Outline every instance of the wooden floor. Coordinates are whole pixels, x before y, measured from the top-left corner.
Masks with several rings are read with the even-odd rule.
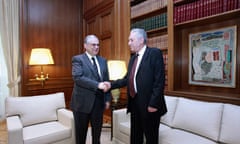
[[[6,121],[0,121],[0,144],[7,144],[7,138],[6,125]]]

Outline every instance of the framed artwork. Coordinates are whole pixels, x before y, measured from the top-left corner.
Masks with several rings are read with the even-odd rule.
[[[190,34],[189,35],[189,84],[196,85],[201,85],[219,87],[228,87],[233,88],[235,87],[236,59],[236,38],[237,38],[236,34],[237,26],[230,26],[232,27],[227,27],[219,29],[208,31]]]

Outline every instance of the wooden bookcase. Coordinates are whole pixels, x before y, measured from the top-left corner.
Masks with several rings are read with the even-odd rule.
[[[148,46],[151,47],[156,47],[162,50],[165,66],[166,79],[165,86],[165,90],[169,89],[168,88],[168,74],[167,70],[168,66],[168,36],[167,15],[167,0],[141,0],[143,1],[137,0],[139,1],[133,1],[131,4],[131,28],[137,27],[138,28],[142,28],[146,30],[148,35]]]
[[[167,66],[166,70],[167,76],[167,86],[165,94],[170,95],[181,96],[194,99],[201,100],[216,102],[226,102],[234,104],[240,105],[240,53],[239,49],[240,45],[240,37],[238,36],[240,33],[239,27],[240,25],[240,2],[235,0],[218,0],[214,1],[208,0],[167,0],[167,4],[166,7],[147,12],[140,15],[136,17],[131,17],[131,23],[145,19],[149,17],[155,16],[165,12],[167,13],[167,23],[166,27],[156,28],[152,30],[148,30],[148,34],[149,38],[156,37],[162,35],[168,35],[168,45],[167,49],[163,49],[164,54],[166,54],[167,60]],[[189,84],[188,80],[189,70],[189,34],[212,30],[237,25],[236,52],[236,66],[235,71],[236,87],[232,88],[224,87],[206,86]],[[220,10],[214,7],[215,5],[222,7]],[[140,4],[138,1],[138,5],[147,1],[142,1]],[[196,13],[197,12],[202,12],[202,14]],[[178,12],[179,8],[182,12]],[[180,16],[177,20],[176,18]]]

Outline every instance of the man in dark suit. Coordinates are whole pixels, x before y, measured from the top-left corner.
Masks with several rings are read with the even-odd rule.
[[[150,48],[146,46],[147,38],[146,32],[142,29],[136,28],[131,30],[128,44],[132,53],[128,66],[128,71],[126,76],[122,79],[117,80],[112,82],[110,87],[110,83],[105,83],[112,89],[127,86],[128,98],[127,112],[131,112],[131,133],[130,140],[131,144],[143,144],[143,140],[144,134],[146,139],[146,144],[158,144],[159,130],[160,120],[161,116],[167,112],[164,96],[165,74],[163,58],[161,50],[156,48]]]
[[[71,104],[71,108],[73,112],[75,122],[75,126],[76,144],[86,144],[86,139],[88,127],[89,121],[92,128],[92,144],[100,144],[100,139],[103,117],[103,113],[105,108],[109,108],[110,102],[111,97],[109,91],[108,93],[106,88],[108,88],[104,85],[103,81],[108,81],[109,78],[106,59],[97,55],[99,51],[99,39],[94,35],[89,35],[85,37],[84,43],[85,53],[72,57],[72,74],[74,82],[74,86],[72,94]]]

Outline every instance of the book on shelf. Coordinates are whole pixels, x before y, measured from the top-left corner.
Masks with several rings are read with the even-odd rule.
[[[142,28],[146,30],[147,31],[156,29],[167,26],[167,13],[163,13],[161,14],[147,18],[145,18],[145,19],[134,22],[131,24],[131,28]]]
[[[141,3],[131,7],[131,18],[135,18],[142,15],[152,12],[165,7],[167,6],[167,0],[146,0],[148,1],[141,2]]]
[[[158,48],[162,50],[167,50],[168,46],[168,35],[166,34],[164,35],[162,35],[148,38],[148,41],[147,42],[149,47],[154,47]]]
[[[167,89],[168,85],[168,56],[167,52],[164,52],[163,55],[164,62],[165,68],[165,89]]]
[[[204,17],[210,16],[233,10],[238,9],[240,9],[240,1],[238,0],[200,0],[196,1],[192,1],[188,3],[181,4],[174,7],[174,24],[180,23],[191,20],[198,19]]]

